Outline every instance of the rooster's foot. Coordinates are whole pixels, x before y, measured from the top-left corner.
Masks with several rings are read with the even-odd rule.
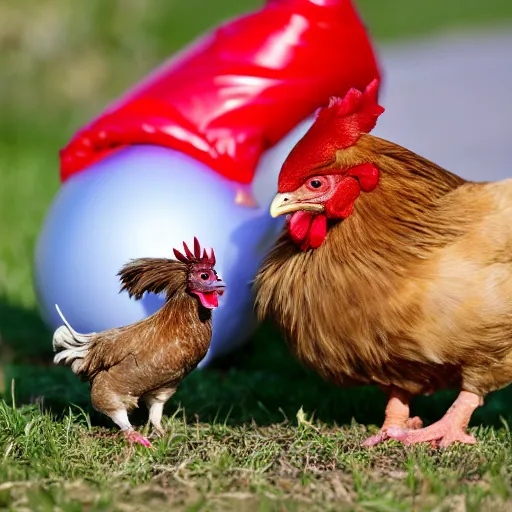
[[[362,446],[369,447],[374,446],[383,442],[384,442],[392,437],[388,434],[388,430],[392,428],[395,433],[407,434],[411,430],[421,429],[423,424],[422,420],[418,416],[413,418],[409,418],[406,423],[406,427],[392,426],[387,427],[383,427],[378,433],[366,439],[362,444]]]
[[[466,430],[472,414],[477,407],[482,404],[482,397],[472,392],[465,391],[461,391],[458,397],[442,419],[435,423],[420,430],[405,432],[390,427],[387,432],[388,436],[402,442],[406,445],[429,442],[434,446],[445,448],[457,442],[464,444],[475,444],[476,440],[474,436],[467,434]]]
[[[457,442],[464,444],[475,444],[476,440],[474,436],[468,434],[461,428],[444,419],[425,428],[414,431],[405,431],[402,429],[392,428],[388,429],[387,433],[388,437],[398,440],[406,445],[410,445],[425,442],[429,443],[434,447],[438,446],[444,448],[449,446]]]
[[[139,444],[143,446],[148,448],[152,448],[152,446],[148,439],[143,436],[134,430],[124,430],[123,435],[124,439],[130,443],[130,445]]]

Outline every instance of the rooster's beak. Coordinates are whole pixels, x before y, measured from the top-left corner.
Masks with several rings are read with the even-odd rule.
[[[319,212],[323,212],[324,206],[318,203],[306,202],[305,198],[300,198],[296,192],[292,192],[290,193],[277,193],[273,200],[270,207],[270,215],[275,218],[281,215],[294,212],[300,210]]]

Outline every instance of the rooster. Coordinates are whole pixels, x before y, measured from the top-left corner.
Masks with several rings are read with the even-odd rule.
[[[470,418],[487,394],[512,382],[512,181],[477,183],[464,180],[411,151],[370,134],[383,110],[377,100],[378,83],[376,79],[362,92],[352,88],[343,99],[333,97],[328,105],[318,110],[313,125],[293,149],[280,169],[278,192],[270,207],[272,217],[288,215],[285,230],[262,264],[255,279],[256,309],[260,318],[270,317],[283,333],[291,349],[303,363],[337,385],[378,385],[388,396],[384,422],[379,433],[364,441],[368,447],[393,437],[407,444],[429,442],[442,448],[457,442],[472,444],[477,440],[466,431]],[[443,388],[457,388],[461,393],[441,420],[424,428],[420,419],[410,417],[409,403],[414,396],[431,393]]]
[[[128,418],[128,412],[138,406],[138,400],[142,397],[149,410],[149,419],[157,434],[165,434],[161,424],[164,405],[175,392],[180,382],[194,369],[207,353],[212,335],[212,310],[218,307],[218,296],[223,294],[225,285],[214,269],[216,257],[212,248],[210,256],[205,249],[202,254],[198,239],[194,238],[194,253],[184,244],[185,255],[174,248],[175,259],[142,258],[131,261],[120,270],[121,290],[138,300],[147,292],[167,294],[165,304],[160,310],[145,319],[130,325],[97,333],[83,334],[77,333],[66,320],[56,304],[57,309],[65,325],[58,328],[53,335],[54,363],[68,365],[76,375],[90,383],[92,405],[96,410],[109,416],[118,426],[128,442],[150,447],[152,443],[133,429]]]

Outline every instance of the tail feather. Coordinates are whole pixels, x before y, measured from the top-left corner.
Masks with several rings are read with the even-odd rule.
[[[56,354],[53,360],[54,364],[63,364],[70,367],[75,374],[79,374],[84,359],[88,352],[88,345],[96,333],[84,334],[79,333],[72,328],[62,313],[58,305],[55,305],[58,313],[65,325],[59,327],[55,332],[53,336],[53,349]]]

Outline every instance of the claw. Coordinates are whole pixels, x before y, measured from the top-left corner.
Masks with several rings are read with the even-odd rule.
[[[160,427],[155,427],[153,428],[152,437],[164,437],[166,434],[166,432],[164,428]]]

